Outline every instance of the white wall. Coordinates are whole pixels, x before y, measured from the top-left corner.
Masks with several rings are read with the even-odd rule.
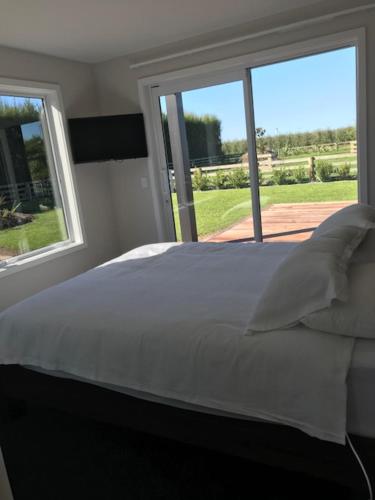
[[[119,251],[119,243],[117,237],[117,230],[114,220],[109,171],[107,164],[74,165],[76,175],[84,225],[87,237],[87,248],[8,276],[0,278],[0,310],[44,288],[73,276],[117,255]],[[57,83],[61,86],[67,117],[85,116],[99,113],[98,99],[92,69],[89,65],[72,62],[61,59],[0,47],[1,76],[15,78]]]
[[[102,113],[113,112],[118,103],[122,112],[133,112],[139,110],[136,83],[138,77],[149,76],[245,54],[346,30],[365,26],[367,31],[367,92],[368,114],[368,153],[370,202],[375,205],[375,142],[372,137],[375,126],[375,10],[345,16],[317,24],[248,40],[244,42],[221,47],[143,67],[133,71],[129,69],[129,58],[123,57],[95,66],[95,74],[102,105],[101,109]],[[123,221],[120,225],[122,250],[127,250],[139,244],[151,242],[156,240],[155,220],[152,207],[151,191],[141,189],[141,178],[147,175],[147,161],[141,161],[134,165],[114,171],[112,179],[115,185],[114,201],[117,214]],[[276,16],[272,19],[260,20],[243,27],[221,31],[216,38],[212,35],[201,37],[201,43],[210,43],[286,24],[328,13],[328,6],[324,2],[303,10],[297,9],[288,15],[284,14]],[[175,45],[152,50],[132,57],[134,62],[165,55],[197,46],[197,41],[188,40]],[[125,221],[131,213],[132,221]],[[341,2],[343,8],[346,2]],[[338,1],[336,7],[341,6]]]
[[[149,179],[148,164],[146,159],[138,159],[114,163],[110,169],[110,178],[113,201],[115,208],[115,219],[122,252],[140,245],[157,241],[156,223],[154,218],[152,198]],[[100,110],[102,114],[136,113],[141,111],[139,101],[136,75],[129,67],[129,63],[126,58],[113,60],[94,66],[94,72],[98,94],[100,99]]]

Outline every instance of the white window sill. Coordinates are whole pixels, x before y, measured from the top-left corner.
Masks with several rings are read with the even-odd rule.
[[[68,242],[64,244],[59,244],[55,246],[51,246],[50,249],[46,248],[28,256],[11,259],[2,265],[0,263],[0,279],[7,277],[12,274],[28,269],[69,254],[86,248],[86,244],[81,241],[79,242]]]

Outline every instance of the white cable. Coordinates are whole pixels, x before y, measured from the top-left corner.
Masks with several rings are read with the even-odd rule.
[[[347,441],[356,459],[359,464],[365,478],[367,485],[369,493],[369,500],[373,500],[373,494],[371,482],[368,475],[365,467],[362,461],[352,443],[348,434],[348,432],[346,435]]]

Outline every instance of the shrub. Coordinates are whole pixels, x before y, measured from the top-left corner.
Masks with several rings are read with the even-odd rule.
[[[258,170],[258,179],[259,185],[264,185],[265,181],[265,176],[263,172],[259,169]]]
[[[193,175],[192,184],[193,190],[204,191],[209,189],[210,187],[210,180],[207,174],[203,174],[201,168],[195,168],[194,171]]]
[[[19,210],[20,211],[24,213],[36,213],[40,212],[40,204],[42,203],[39,198],[33,198],[35,199],[25,201],[20,203]],[[52,209],[54,205],[54,203],[53,202]]]
[[[293,176],[293,171],[289,169],[281,168],[279,169],[274,169],[272,175],[272,181],[275,183],[273,184],[282,185],[292,184],[296,183],[296,179]]]
[[[243,154],[247,151],[248,147],[246,139],[242,139],[240,140],[236,140],[226,141],[222,143],[222,151],[224,155],[237,154]]]
[[[217,189],[225,189],[227,186],[228,176],[226,173],[222,172],[216,172],[216,174],[212,177],[211,178],[211,182],[214,188]]]
[[[14,227],[33,221],[33,216],[29,214],[18,213],[17,210],[21,204],[14,203],[10,209],[6,207],[7,203],[6,199],[0,195],[0,230]]]
[[[339,178],[344,180],[350,178],[350,171],[351,167],[349,162],[347,162],[345,163],[340,165],[336,168],[335,172]]]
[[[267,178],[265,179],[264,179],[261,185],[264,186],[271,186],[275,185],[275,183],[273,179],[271,178]]]
[[[298,166],[294,171],[294,176],[297,183],[303,183],[308,182],[308,175],[306,169],[302,166]]]
[[[249,184],[249,176],[247,171],[243,168],[235,168],[230,171],[228,175],[228,182],[235,188],[240,188],[247,187]]]
[[[316,165],[315,169],[317,178],[322,182],[327,182],[329,181],[333,178],[331,177],[334,172],[334,169],[333,164],[326,160],[316,161]]]

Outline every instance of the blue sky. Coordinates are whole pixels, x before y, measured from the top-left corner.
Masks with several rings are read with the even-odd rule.
[[[256,126],[265,128],[268,134],[273,135],[280,133],[314,130],[320,128],[334,128],[355,125],[356,117],[356,75],[355,48],[348,48],[252,69],[253,92]],[[240,139],[246,137],[242,83],[235,82],[183,93],[184,111],[199,114],[213,114],[219,117],[222,123],[222,140]]]
[[[27,140],[34,136],[42,136],[43,134],[41,123],[38,121],[39,122],[35,122],[22,125],[21,126],[22,133],[24,140]]]

